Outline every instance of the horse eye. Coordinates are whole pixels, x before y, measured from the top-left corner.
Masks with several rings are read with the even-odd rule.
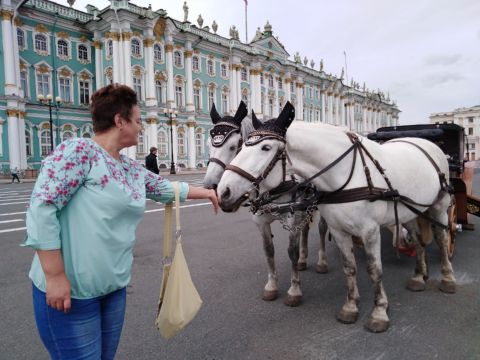
[[[263,150],[261,151],[267,151],[271,150],[271,146],[269,145],[263,145],[261,149]]]
[[[236,146],[231,146],[230,149],[230,151],[232,151],[236,150]]]

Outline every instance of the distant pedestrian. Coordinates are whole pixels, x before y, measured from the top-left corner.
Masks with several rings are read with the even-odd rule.
[[[15,178],[19,183],[21,182],[18,176],[18,169],[16,166],[15,168],[11,170],[12,179],[12,183],[13,185]]]
[[[156,174],[159,174],[159,170],[157,160],[157,155],[156,157],[157,152],[157,148],[155,147],[151,147],[150,149],[150,153],[145,159],[145,163],[146,169]]]

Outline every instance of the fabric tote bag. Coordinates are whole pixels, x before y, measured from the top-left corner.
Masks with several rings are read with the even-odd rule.
[[[176,236],[176,242],[175,251],[173,259],[170,264],[172,241],[172,204],[167,204],[165,208],[163,274],[158,307],[156,319],[155,323],[161,335],[167,339],[171,338],[187,325],[197,314],[202,304],[202,301],[192,281],[182,247],[181,237],[180,214],[179,185],[176,181],[173,185],[175,190]]]

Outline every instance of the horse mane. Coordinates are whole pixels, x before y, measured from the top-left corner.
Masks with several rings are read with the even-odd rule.
[[[253,126],[252,120],[251,117],[245,117],[242,122],[241,125],[241,135],[245,142],[250,133],[255,130]]]

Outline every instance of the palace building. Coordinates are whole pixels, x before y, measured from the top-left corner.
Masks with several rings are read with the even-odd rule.
[[[3,55],[0,59],[0,96],[0,164],[5,172],[14,167],[38,169],[43,158],[50,153],[52,147],[71,137],[93,137],[89,109],[90,96],[97,89],[111,83],[125,83],[137,92],[141,104],[143,127],[138,146],[124,150],[127,155],[142,161],[151,146],[158,147],[159,167],[168,168],[172,158],[178,166],[189,169],[206,166],[208,159],[208,131],[212,124],[208,113],[214,102],[220,114],[233,114],[242,99],[261,119],[276,117],[287,100],[296,107],[296,121],[321,122],[348,127],[360,133],[373,132],[377,127],[396,125],[400,111],[394,102],[380,90],[372,91],[354,81],[347,82],[342,74],[338,77],[325,73],[322,60],[316,70],[314,60],[302,59],[298,53],[292,57],[273,34],[272,26],[267,22],[263,30],[258,29],[250,43],[241,43],[235,26],[230,27],[229,38],[217,34],[218,24],[205,25],[200,15],[193,24],[188,18],[188,5],[184,4],[184,20],[170,18],[165,10],[140,7],[127,0],[111,0],[110,5],[101,10],[89,4],[84,12],[46,0],[1,0],[1,43]]]

